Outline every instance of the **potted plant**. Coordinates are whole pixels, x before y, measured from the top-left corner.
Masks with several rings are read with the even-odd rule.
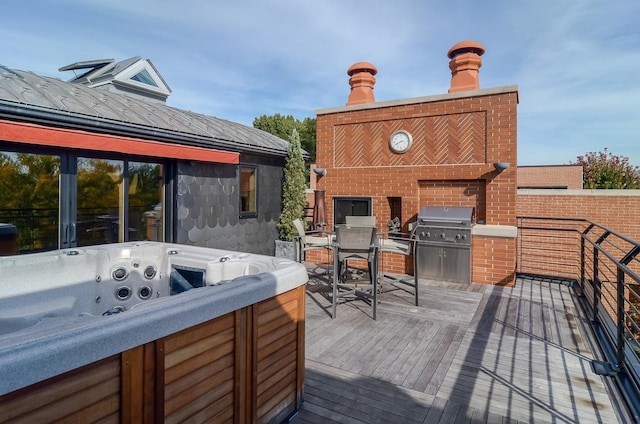
[[[293,223],[296,219],[303,219],[306,196],[305,166],[303,158],[299,135],[296,129],[293,129],[289,142],[288,152],[284,172],[284,178],[282,191],[283,207],[279,222],[277,225],[279,232],[279,240],[276,240],[276,256],[281,257],[285,257],[296,260],[296,252],[294,240],[299,234]]]

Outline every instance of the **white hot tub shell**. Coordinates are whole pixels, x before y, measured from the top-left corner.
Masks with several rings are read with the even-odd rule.
[[[0,395],[4,394],[213,319],[304,285],[309,280],[305,267],[295,261],[267,256],[156,242],[139,242],[104,245],[25,255],[0,257],[0,367],[3,376],[0,380]]]

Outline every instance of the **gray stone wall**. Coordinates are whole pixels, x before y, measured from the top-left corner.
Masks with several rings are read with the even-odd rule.
[[[277,225],[282,207],[282,186],[284,159],[280,160],[242,155],[241,164],[257,165],[257,217],[247,218],[240,218],[239,207],[239,182],[237,165],[191,162],[179,162],[176,181],[176,243],[270,255],[274,255],[275,241],[278,237]]]

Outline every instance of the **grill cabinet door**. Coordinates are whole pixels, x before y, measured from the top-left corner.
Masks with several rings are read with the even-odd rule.
[[[451,245],[443,249],[442,257],[442,262],[443,266],[442,271],[442,278],[447,281],[460,282],[466,283],[470,282],[470,251],[468,247],[462,247]]]
[[[471,269],[470,246],[460,246],[453,244],[418,244],[416,255],[416,271],[419,278],[467,283],[471,281]]]
[[[438,280],[442,278],[442,249],[440,246],[436,246],[423,244],[419,244],[417,247],[416,259],[417,273],[419,278],[432,279]]]

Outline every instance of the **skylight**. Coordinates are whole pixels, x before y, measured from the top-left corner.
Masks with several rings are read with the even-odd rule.
[[[112,59],[106,59],[78,62],[59,69],[62,70],[88,70],[68,81],[116,92],[123,92],[129,95],[134,95],[149,99],[165,102],[171,91],[150,60],[141,60],[140,56],[135,56],[117,63]]]
[[[154,87],[158,87],[157,83],[154,80],[147,70],[148,69],[143,69],[143,70],[136,74],[131,77],[130,79],[142,83],[154,86]]]

